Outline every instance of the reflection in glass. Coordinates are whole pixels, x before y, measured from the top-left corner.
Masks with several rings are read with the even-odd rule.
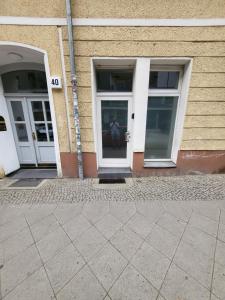
[[[47,121],[51,121],[51,115],[50,110],[50,106],[48,101],[43,102],[45,103],[45,107],[47,119]]]
[[[149,87],[152,89],[177,89],[178,87],[179,76],[179,72],[177,71],[168,71],[170,72],[164,71],[152,71],[150,72],[150,76]]]
[[[41,71],[31,70],[17,70],[19,71],[14,71],[6,73],[2,75],[2,79],[4,90],[7,93],[25,92],[34,93],[47,93],[47,84],[45,72]]]
[[[37,141],[47,141],[47,138],[46,127],[44,123],[39,123],[37,124],[36,122],[35,127],[36,131]]]
[[[120,91],[127,92],[132,91],[133,70],[96,70],[97,86],[97,90],[98,92],[111,91]]]
[[[49,141],[54,141],[53,131],[52,124],[51,125],[49,122],[48,127]]]
[[[32,109],[33,113],[34,121],[44,121],[44,115],[43,110],[42,101],[32,101]]]
[[[125,134],[127,131],[127,119],[128,105],[128,101],[101,101],[102,126],[102,146],[103,158],[126,158],[127,150],[127,143],[125,140]]]
[[[19,123],[15,124],[16,128],[17,136],[18,137],[18,141],[23,142],[28,142],[28,137],[27,133],[26,124],[21,123],[17,124]]]
[[[16,121],[24,121],[24,115],[23,111],[22,102],[20,101],[11,101],[11,105],[13,113],[14,119]]]
[[[145,159],[162,159],[171,158],[171,154],[173,138],[174,129],[176,116],[178,97],[149,97],[148,102],[147,119],[146,128],[145,151]]]

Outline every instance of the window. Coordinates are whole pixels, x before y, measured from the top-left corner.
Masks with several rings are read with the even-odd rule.
[[[97,91],[98,92],[130,92],[132,91],[133,71],[134,70],[122,70],[117,69],[113,70],[105,69],[97,69],[96,71]]]
[[[181,71],[179,68],[169,67],[161,67],[153,66],[150,71],[148,100],[145,143],[145,160],[171,160],[174,138],[174,133],[176,126],[176,120],[178,104],[180,93],[180,87]]]
[[[21,93],[25,92],[34,93],[47,93],[47,85],[45,72],[33,70],[22,70],[18,71],[13,71],[2,75],[2,79],[4,90],[4,92],[9,93]]]
[[[3,116],[0,116],[0,131],[6,131],[7,130],[5,120]]]

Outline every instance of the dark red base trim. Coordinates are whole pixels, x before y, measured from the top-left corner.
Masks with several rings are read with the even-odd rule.
[[[144,153],[133,153],[133,176],[147,176],[174,175],[191,174],[195,174],[199,172],[204,173],[212,174],[213,173],[225,173],[225,150],[219,151],[210,150],[206,151],[201,151],[191,150],[193,151],[187,150],[189,151],[179,151],[178,156],[176,168],[144,168]]]
[[[61,158],[62,172],[63,177],[74,178],[78,177],[78,176],[77,153],[61,152],[60,155]],[[91,153],[85,152],[84,151],[83,156],[84,177],[97,177],[97,172],[96,153]]]

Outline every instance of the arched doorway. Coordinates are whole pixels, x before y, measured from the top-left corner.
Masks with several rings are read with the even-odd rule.
[[[9,144],[14,146],[15,149],[11,151],[4,162],[0,157],[0,165],[2,165],[6,174],[7,174],[21,167],[31,166],[36,167],[44,166],[47,167],[57,166],[58,176],[61,173],[58,144],[58,140],[52,95],[51,90],[48,85],[49,70],[47,60],[47,55],[44,51],[31,47],[22,45],[0,44],[0,82],[2,92],[0,96],[0,106],[5,106],[4,113],[9,124],[9,129],[4,138],[0,137],[1,148],[7,148]],[[9,161],[14,161],[13,165]]]

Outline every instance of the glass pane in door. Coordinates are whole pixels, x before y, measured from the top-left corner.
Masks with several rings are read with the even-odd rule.
[[[47,141],[47,136],[46,127],[45,123],[36,123],[35,126],[36,134],[37,138],[37,142],[38,141],[44,142],[42,141]]]
[[[34,121],[44,121],[44,114],[43,110],[42,101],[32,101],[32,109],[33,113]]]
[[[15,126],[16,126],[16,130],[19,143],[20,142],[28,142],[28,137],[27,133],[26,124],[24,123],[16,123]]]
[[[14,121],[18,121],[18,122],[26,120],[24,118],[24,116],[22,102],[20,101],[11,101],[11,105],[14,119]]]
[[[127,143],[125,139],[127,130],[127,123],[128,105],[128,101],[112,101],[103,101],[102,99],[101,104],[102,128],[102,153],[103,157],[108,159],[112,158],[117,159],[123,159],[127,157]]]

